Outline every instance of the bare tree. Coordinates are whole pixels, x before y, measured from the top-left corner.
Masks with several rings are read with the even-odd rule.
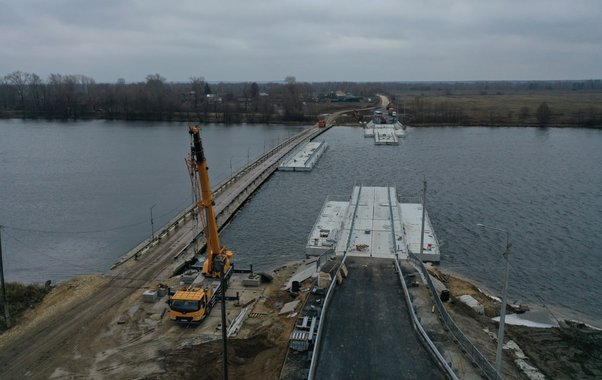
[[[16,92],[19,99],[19,109],[24,111],[25,101],[25,94],[27,86],[31,79],[31,74],[20,71],[15,71],[5,76],[5,80],[9,85],[13,86]]]
[[[300,98],[299,87],[294,76],[288,76],[284,79],[286,84],[285,87],[286,89],[284,93],[283,100],[284,115],[286,119],[291,120],[299,120],[303,118],[302,105]]]
[[[191,77],[190,80],[191,86],[191,90],[190,94],[193,108],[194,111],[198,111],[200,103],[205,99],[205,81],[204,77]]]
[[[540,125],[547,125],[551,119],[552,113],[547,103],[548,102],[542,102],[536,111],[536,117]]]
[[[518,117],[520,121],[523,123],[530,117],[530,108],[525,106],[524,106],[520,109]]]
[[[44,84],[41,78],[36,74],[32,74],[31,79],[29,83],[29,92],[31,99],[31,106],[32,110],[36,115],[40,113],[43,108],[43,105],[45,101],[45,89]]]

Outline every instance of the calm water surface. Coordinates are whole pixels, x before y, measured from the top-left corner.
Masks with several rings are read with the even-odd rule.
[[[374,146],[371,139],[364,139],[362,129],[340,127],[332,129],[322,136],[331,145],[312,173],[277,172],[237,214],[222,234],[224,243],[236,251],[239,264],[253,263],[265,271],[304,256],[305,241],[327,195],[349,195],[355,184],[396,186],[400,195],[419,195],[423,176],[428,180],[428,209],[442,247],[442,268],[462,275],[495,294],[501,293],[504,241],[503,234],[478,229],[476,222],[510,230],[513,248],[509,298],[535,304],[545,304],[558,316],[569,316],[602,326],[602,251],[602,196],[602,131],[575,129],[470,128],[439,128],[411,129],[399,146]],[[153,124],[114,122],[63,123],[0,121],[0,224],[55,232],[49,233],[4,229],[3,239],[9,278],[31,281],[59,280],[83,273],[105,271],[122,254],[150,234],[150,208],[154,203],[155,226],[162,224],[191,201],[190,188],[183,160],[189,147],[185,125],[161,123]],[[230,173],[230,158],[236,168],[282,138],[298,131],[300,127],[266,126],[208,126],[203,133],[214,185]],[[100,230],[93,233],[56,233]]]
[[[57,122],[9,120],[0,120],[0,224],[5,225],[2,233],[7,280],[43,282],[48,279],[59,281],[84,273],[104,272],[121,256],[151,234],[150,212],[152,208],[156,230],[192,202],[191,188],[184,159],[189,151],[189,137],[185,123],[150,123],[114,121]],[[204,145],[209,162],[211,182],[215,185],[252,159],[302,128],[297,126],[255,125],[217,126],[211,125],[203,128]]]
[[[428,209],[437,234],[443,245],[441,267],[470,279],[493,294],[501,294],[505,235],[492,231],[484,231],[475,225],[481,223],[510,230],[513,247],[509,298],[535,304],[546,304],[555,315],[583,319],[602,327],[602,312],[602,233],[602,131],[573,129],[469,128],[439,128],[411,129],[400,146],[374,146],[371,139],[364,139],[362,129],[334,128],[323,136],[330,147],[311,173],[277,172],[238,215],[224,233],[224,239],[238,254],[266,267],[303,256],[303,248],[311,228],[327,195],[349,195],[355,184],[396,186],[400,195],[419,195],[423,176],[428,180]]]

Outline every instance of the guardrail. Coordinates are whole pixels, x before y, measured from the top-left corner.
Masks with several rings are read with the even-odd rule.
[[[392,188],[391,188],[387,185],[388,200],[389,206],[391,225],[391,234],[392,240],[393,254],[397,255],[397,243],[395,229],[395,223],[393,211],[393,207],[391,195]]]
[[[435,303],[435,306],[442,321],[463,349],[469,356],[475,365],[479,367],[484,375],[491,380],[503,380],[503,378],[499,375],[491,364],[484,356],[472,343],[457,326],[445,308],[439,297],[428,272],[424,265],[413,253],[409,252],[409,256],[414,262],[426,280]]]
[[[343,257],[335,273],[335,277],[332,279],[326,295],[320,315],[314,348],[312,354],[310,367],[308,376],[308,380],[312,380],[315,379],[315,373],[317,369],[317,360],[319,353],[324,322],[326,315],[326,311],[330,303],[336,283],[336,273],[339,273],[347,258],[347,253],[352,234],[354,224],[362,187],[360,185],[358,192],[357,200],[355,206],[352,217],[352,222],[350,228],[350,233],[347,240]]]
[[[399,257],[397,253],[397,244],[395,232],[395,225],[391,193],[392,189],[387,186],[388,197],[391,225],[392,242],[395,258],[395,264],[403,290],[404,295],[408,308],[414,329],[419,333],[422,339],[426,344],[431,353],[451,379],[458,380],[458,378],[436,347],[422,326],[415,313],[413,305],[406,285],[401,267],[399,263]]]
[[[413,306],[400,264],[398,255],[396,253],[395,264],[402,286],[404,295],[408,308],[414,329],[418,332],[421,338],[426,345],[430,352],[442,368],[452,380],[459,380],[453,370],[439,351],[423,328],[415,313]]]

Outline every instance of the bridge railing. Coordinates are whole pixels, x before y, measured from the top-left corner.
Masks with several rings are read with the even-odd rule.
[[[215,188],[212,192],[214,198],[224,191],[240,178],[267,160],[296,139],[305,140],[305,138],[311,138],[318,132],[316,128],[308,128],[295,135],[290,137],[256,159],[248,165],[241,168],[235,173],[221,182]],[[110,269],[113,269],[126,261],[143,253],[157,244],[160,239],[167,234],[185,220],[189,218],[195,210],[196,205],[193,203],[169,221],[157,231],[154,238],[151,237],[144,240],[131,249],[116,262]]]
[[[492,365],[455,323],[445,308],[438,295],[437,291],[423,262],[416,257],[413,253],[409,252],[409,256],[426,280],[434,301],[437,312],[442,321],[463,349],[470,357],[474,364],[478,366],[486,377],[491,380],[504,380],[501,376],[497,374],[496,370]]]
[[[422,340],[427,346],[427,347],[433,356],[442,368],[452,380],[457,380],[459,379],[447,362],[444,357],[443,357],[422,326],[416,315],[403,274],[399,261],[399,257],[396,253],[395,263],[402,286],[405,300],[406,300],[412,323],[415,329],[419,334]]]
[[[329,306],[336,284],[336,275],[341,269],[345,262],[347,257],[347,253],[351,238],[351,232],[346,242],[346,246],[343,257],[335,273],[335,277],[331,281],[323,305],[320,315],[320,318],[318,324],[318,329],[312,354],[310,367],[308,376],[308,380],[314,380],[315,378],[319,353],[321,342],[322,333],[328,306]],[[353,231],[353,227],[359,203],[361,191],[361,185],[359,188],[356,202],[351,221],[350,231]]]

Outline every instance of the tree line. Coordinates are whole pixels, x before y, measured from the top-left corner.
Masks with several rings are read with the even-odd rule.
[[[148,74],[143,82],[128,83],[122,78],[113,83],[98,83],[92,78],[82,75],[71,75],[51,74],[45,81],[34,73],[16,71],[3,76],[0,81],[0,117],[53,118],[71,119],[92,118],[138,120],[194,120],[202,122],[214,122],[233,123],[244,122],[307,121],[304,106],[313,99],[311,86],[306,83],[299,83],[291,76],[281,83],[209,83],[202,77],[191,77],[188,82],[169,82],[159,74]]]
[[[97,83],[93,78],[83,75],[50,74],[45,80],[34,73],[15,71],[0,77],[0,118],[43,118],[76,119],[89,118],[135,120],[165,120],[227,123],[312,122],[316,120],[319,114],[331,111],[328,95],[340,91],[368,100],[378,93],[388,94],[400,113],[412,124],[489,125],[531,125],[564,124],[591,126],[602,124],[602,114],[595,105],[571,110],[571,115],[563,115],[544,101],[537,105],[531,104],[502,111],[498,104],[487,103],[485,99],[504,94],[528,94],[542,93],[581,94],[602,93],[602,80],[552,81],[379,82],[298,82],[294,76],[288,76],[281,82],[226,82],[214,83],[206,81],[204,77],[191,77],[187,82],[171,82],[159,74],[148,74],[144,81],[128,83],[122,78],[113,83]],[[458,102],[456,95],[475,94],[482,99],[482,104],[468,107],[465,103]]]

